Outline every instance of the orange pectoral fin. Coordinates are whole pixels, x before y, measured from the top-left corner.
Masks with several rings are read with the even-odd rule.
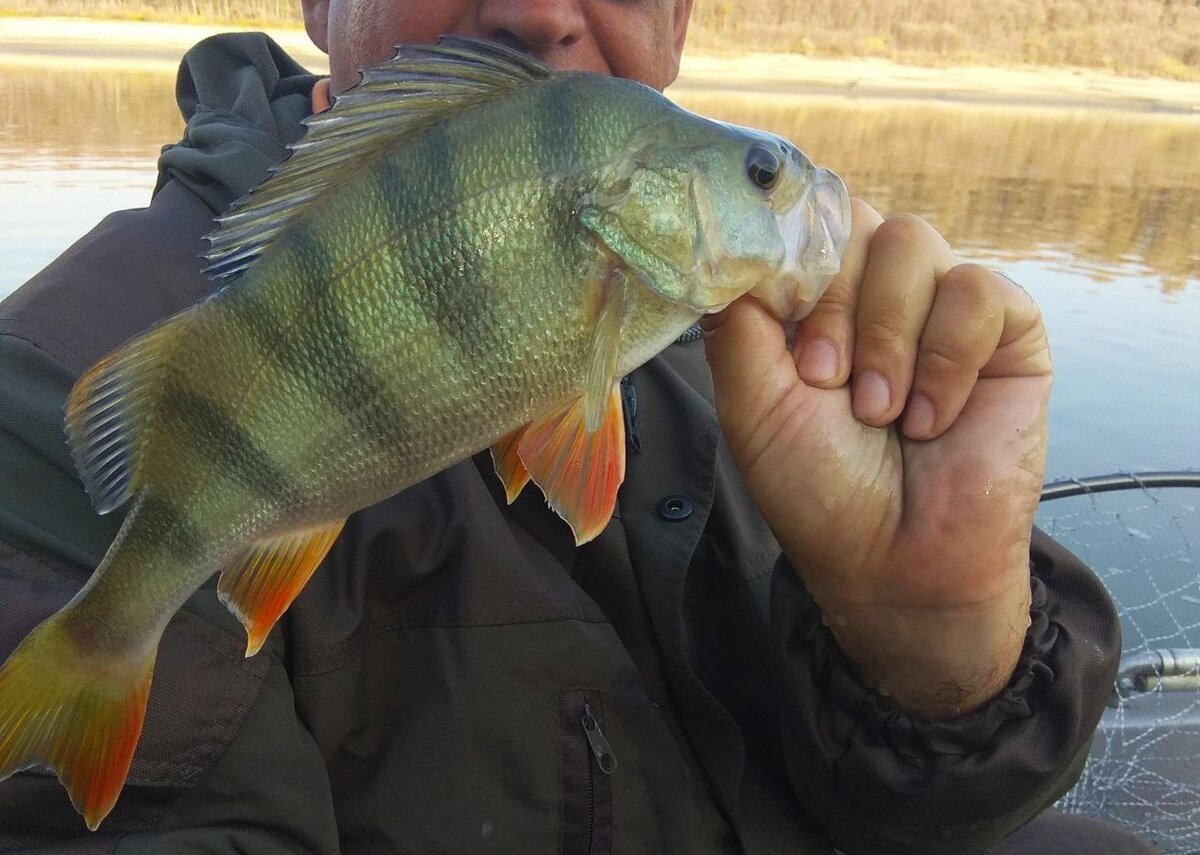
[[[581,397],[529,425],[518,440],[518,453],[533,480],[543,491],[549,504],[571,527],[578,545],[588,542],[601,532],[613,514],[618,489],[624,478],[625,458],[624,426],[618,385],[614,382],[600,423],[595,431],[588,433],[585,422],[585,399]]]
[[[218,584],[219,597],[244,625],[248,633],[247,658],[258,652],[274,625],[294,600],[325,556],[340,533],[345,523],[343,519],[319,527],[306,529],[258,541],[224,568]]]
[[[504,436],[492,446],[491,451],[495,470],[505,487],[507,504],[512,504],[530,479],[530,474],[521,460],[518,451],[518,445],[526,427],[522,427]]]

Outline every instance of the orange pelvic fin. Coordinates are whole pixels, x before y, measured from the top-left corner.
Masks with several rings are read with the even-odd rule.
[[[53,768],[90,830],[95,830],[112,809],[125,782],[142,728],[154,663],[155,647],[141,660],[124,662],[90,653],[76,644],[63,626],[63,610],[35,629],[0,668],[0,780],[39,762]]]
[[[599,425],[591,432],[587,430],[585,397],[576,398],[568,404],[527,426],[518,443],[519,456],[533,479],[543,491],[549,504],[571,527],[578,546],[598,536],[613,514],[618,489],[624,478],[625,456],[624,425],[618,384],[612,383]]]
[[[221,600],[242,622],[248,633],[247,658],[260,650],[272,628],[303,588],[342,530],[345,518],[322,526],[305,529],[258,541],[228,564],[222,571],[218,585],[218,593]]]
[[[505,487],[507,504],[512,504],[530,479],[530,474],[521,460],[518,451],[518,445],[526,427],[521,427],[505,436],[492,446],[491,451],[495,470]]]

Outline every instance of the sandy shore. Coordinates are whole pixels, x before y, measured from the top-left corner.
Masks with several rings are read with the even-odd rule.
[[[181,55],[190,47],[207,36],[238,29],[227,25],[199,25],[128,21],[61,18],[0,18],[0,65],[53,66],[59,68],[69,65],[85,67],[125,67],[173,74],[178,68]],[[303,30],[272,30],[266,31],[298,61],[316,72],[327,72],[327,58],[310,41]]]
[[[740,91],[787,95],[824,95],[865,99],[909,99],[938,102],[1004,104],[1037,107],[1088,107],[1200,117],[1200,84],[1152,78],[1129,78],[1091,69],[963,67],[931,68],[906,66],[879,59],[847,60],[816,59],[790,54],[761,54],[722,56],[694,52],[685,55],[676,89],[682,91]],[[173,74],[183,52],[205,36],[224,31],[229,27],[59,18],[0,18],[0,65],[36,66],[74,64],[83,67],[132,67]],[[327,69],[326,59],[299,29],[269,32],[299,62],[318,72]]]

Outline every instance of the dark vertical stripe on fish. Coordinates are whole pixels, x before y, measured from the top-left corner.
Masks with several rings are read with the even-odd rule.
[[[543,129],[539,137],[543,142],[542,162],[546,164],[546,169],[564,176],[574,171],[564,168],[574,161],[581,145],[579,136],[577,104],[570,88],[560,85],[543,86],[539,92],[539,118]],[[573,214],[578,202],[578,188],[571,182],[560,178],[552,187],[551,209],[548,213],[549,236],[555,249],[562,258],[569,258],[576,249],[578,225]]]
[[[413,199],[419,190],[408,167],[412,164],[411,159],[391,155],[380,158],[371,168],[371,176],[375,184],[378,196],[379,212],[387,221],[386,234],[398,236],[410,233],[414,224],[411,214]]]
[[[295,316],[284,317],[264,300],[270,288],[244,288],[240,297],[242,315],[253,328],[254,338],[261,343],[261,351],[344,417],[360,439],[388,446],[395,440],[394,424],[388,419],[375,417],[374,409],[385,399],[385,382],[359,353],[341,305],[331,292],[335,276],[346,275],[337,268],[337,260],[307,225],[301,225],[280,238],[283,258],[274,259],[287,264],[287,269],[274,271],[275,275],[293,275],[292,296],[298,299]]]
[[[193,446],[229,480],[251,490],[259,496],[283,508],[295,507],[301,504],[304,497],[297,489],[286,468],[255,441],[213,401],[170,384],[164,391],[163,410],[175,414],[187,425]]]
[[[563,166],[575,159],[580,148],[576,98],[566,86],[544,86],[538,91],[540,131],[539,138],[543,143],[541,161],[546,172],[561,172]]]
[[[428,172],[427,206],[438,213],[413,233],[434,244],[421,247],[422,252],[409,253],[408,263],[423,264],[420,269],[410,270],[410,281],[414,282],[413,297],[422,314],[435,322],[445,343],[454,350],[446,355],[453,359],[453,352],[475,360],[487,352],[480,332],[498,329],[494,301],[486,270],[481,263],[487,249],[486,240],[478,230],[488,228],[489,223],[462,217],[464,206],[449,204],[466,196],[475,177],[459,166],[457,153],[470,147],[472,141],[452,135],[444,126],[435,126],[423,135],[415,162]]]
[[[431,127],[421,136],[418,150],[414,159],[415,163],[424,172],[420,185],[426,198],[428,208],[441,207],[458,197],[457,175],[455,170],[454,141],[450,138],[444,125],[439,124]]]
[[[205,539],[185,510],[178,508],[169,500],[148,490],[141,495],[137,511],[138,525],[130,529],[131,535],[136,531],[146,543],[126,544],[136,551],[140,548],[152,551],[164,548],[179,562],[191,562],[205,547]]]

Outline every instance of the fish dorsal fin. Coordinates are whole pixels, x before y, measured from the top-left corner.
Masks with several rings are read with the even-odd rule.
[[[552,75],[550,67],[518,51],[500,44],[458,36],[444,36],[436,46],[400,46],[392,60],[364,69],[360,82],[334,99],[332,108],[305,119],[306,134],[289,147],[289,156],[271,169],[269,177],[217,219],[218,229],[209,236],[206,273],[217,281],[242,273],[268,245],[330,187],[345,183],[347,177],[368,165],[389,148],[464,109],[507,95]]]

